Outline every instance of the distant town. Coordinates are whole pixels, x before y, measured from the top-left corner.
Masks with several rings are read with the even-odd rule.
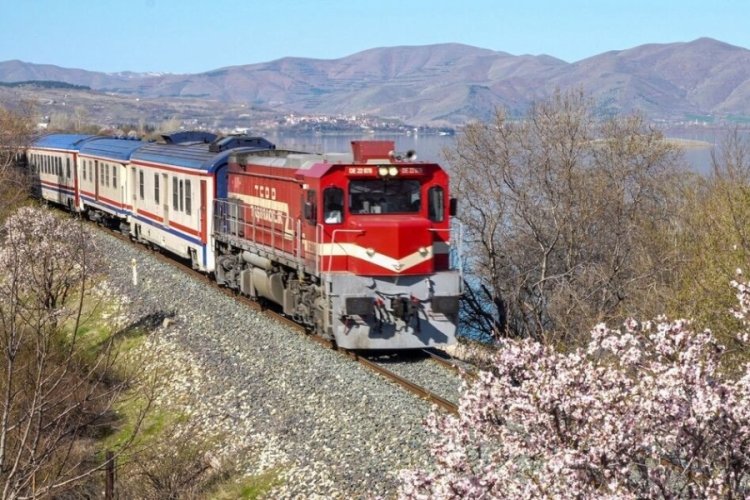
[[[313,134],[352,134],[356,133],[371,134],[424,135],[437,135],[450,136],[455,134],[455,129],[448,127],[439,127],[417,126],[408,125],[397,119],[390,119],[365,115],[339,115],[335,116],[317,115],[301,115],[292,113],[277,119],[260,120],[253,124],[252,130],[258,129],[288,133]],[[230,132],[235,133],[247,133],[251,131],[250,127],[235,126]]]

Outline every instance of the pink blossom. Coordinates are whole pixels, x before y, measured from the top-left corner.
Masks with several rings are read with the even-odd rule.
[[[750,494],[750,365],[739,379],[724,378],[719,370],[724,350],[709,331],[693,332],[689,321],[660,318],[646,323],[628,319],[618,331],[601,324],[593,328],[588,348],[563,354],[531,340],[507,340],[497,352],[492,371],[483,373],[464,391],[458,417],[433,414],[425,424],[433,436],[434,467],[427,471],[403,472],[401,498],[663,498],[667,497],[744,498]],[[739,305],[733,313],[743,321],[744,330],[737,337],[747,341],[750,286],[734,281]]]

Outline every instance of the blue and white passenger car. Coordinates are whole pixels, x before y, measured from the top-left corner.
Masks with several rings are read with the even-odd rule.
[[[132,183],[128,178],[131,155],[145,143],[137,140],[110,138],[100,138],[86,142],[81,146],[78,163],[78,181],[80,196],[79,210],[84,212],[93,220],[104,222],[113,227],[118,227],[124,232],[128,231],[127,224],[131,215],[133,194]]]
[[[93,135],[71,134],[50,134],[37,139],[27,151],[27,159],[32,170],[39,178],[39,184],[41,199],[65,206],[72,211],[80,211],[80,204],[77,166],[80,149],[88,142],[98,138]]]
[[[255,137],[231,136],[217,140],[209,134],[199,135],[188,133],[179,133],[163,137],[165,143],[148,143],[136,150],[131,154],[129,176],[131,199],[130,232],[135,239],[157,246],[191,261],[193,268],[208,272],[214,271],[214,246],[212,230],[214,199],[227,197],[227,168],[230,151],[275,149],[275,145],[264,139]]]

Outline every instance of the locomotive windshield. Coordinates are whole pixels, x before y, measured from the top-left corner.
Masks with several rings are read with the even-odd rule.
[[[349,185],[349,212],[355,214],[415,213],[419,211],[421,202],[420,193],[420,182],[416,180],[390,179],[379,180],[352,180]]]

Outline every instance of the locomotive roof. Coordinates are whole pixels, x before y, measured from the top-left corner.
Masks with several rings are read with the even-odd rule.
[[[133,152],[145,144],[139,140],[133,140],[110,138],[99,138],[85,142],[80,149],[80,153],[92,156],[102,157],[110,159],[125,161],[129,160]]]
[[[323,163],[332,165],[352,163],[353,159],[353,155],[349,153],[326,153],[322,154],[308,153],[303,153],[287,150],[269,150],[265,151],[253,151],[249,152],[241,151],[234,151],[232,161],[241,164],[248,164],[284,168],[292,168],[298,170],[306,170],[311,168],[315,165]]]
[[[54,133],[43,136],[36,140],[33,144],[34,147],[57,149],[78,150],[80,149],[83,143],[98,136],[86,134],[62,134]]]
[[[176,166],[189,169],[212,172],[226,164],[228,156],[236,150],[227,150],[216,153],[209,151],[209,144],[161,144],[151,143],[145,145],[133,153],[131,159],[134,161],[138,160],[144,162],[163,164]],[[263,140],[267,145],[260,143],[258,147],[239,148],[245,151],[262,150],[274,145]]]

